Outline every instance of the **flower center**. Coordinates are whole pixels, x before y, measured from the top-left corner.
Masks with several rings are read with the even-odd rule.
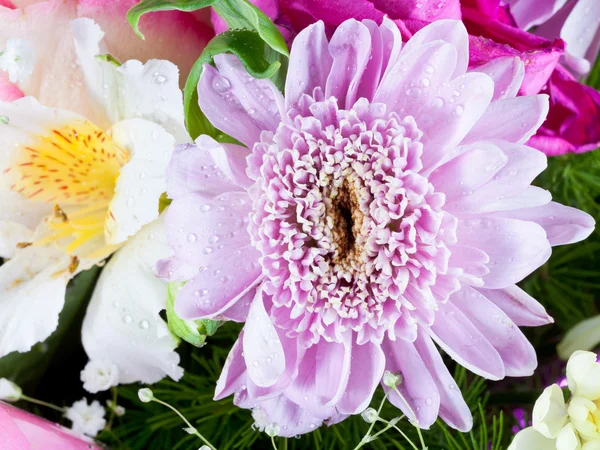
[[[55,205],[54,216],[47,218],[45,229],[34,245],[46,245],[52,242],[70,254],[84,253],[76,256],[95,257],[98,250],[98,243],[104,241],[104,230],[110,202],[114,194],[116,182],[122,166],[128,160],[128,153],[113,142],[111,138],[95,125],[85,120],[79,120],[58,128],[51,129],[48,134],[39,136],[28,145],[21,148],[14,164],[5,171],[11,182],[11,189],[32,200],[37,200]],[[87,245],[93,242],[97,245]]]
[[[357,262],[361,252],[361,248],[357,243],[357,239],[361,232],[363,223],[364,215],[360,209],[356,190],[351,185],[348,180],[344,180],[341,186],[338,190],[328,214],[333,223],[332,231],[333,235],[333,243],[337,248],[332,261],[344,268],[348,268],[351,262]]]

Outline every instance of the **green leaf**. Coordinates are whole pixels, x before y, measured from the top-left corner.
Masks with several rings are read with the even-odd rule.
[[[142,0],[131,8],[127,14],[127,19],[133,29],[140,38],[145,39],[144,35],[139,29],[139,22],[142,15],[150,12],[176,10],[191,12],[212,5],[216,0]]]
[[[97,55],[96,58],[100,60],[111,64],[116,67],[120,67],[121,63],[115,57],[110,54],[100,54],[102,55]]]
[[[263,79],[273,77],[281,66],[280,60],[269,62],[265,56],[267,50],[264,43],[257,32],[249,30],[231,30],[218,35],[210,41],[192,68],[184,89],[184,109],[188,131],[193,139],[204,133],[211,136],[220,142],[237,142],[218,130],[210,123],[199,107],[198,100],[197,86],[201,76],[204,64],[212,63],[214,56],[223,53],[231,53],[236,55],[244,65],[249,74],[255,78]]]
[[[201,347],[205,345],[206,337],[214,334],[217,330],[221,323],[217,321],[207,319],[195,320],[185,320],[180,318],[176,313],[174,309],[174,303],[178,293],[185,284],[185,282],[170,282],[168,285],[168,294],[166,307],[166,311],[168,323],[168,327],[173,334],[191,344],[197,347]]]
[[[35,345],[29,352],[23,353],[13,352],[0,359],[0,377],[8,378],[22,387],[27,385],[27,390],[44,375],[45,370],[53,359],[70,353],[64,351],[64,344],[68,341],[67,336],[73,327],[80,327],[84,309],[91,295],[100,270],[97,266],[81,273],[71,281],[67,288],[64,307],[59,316],[58,327],[45,342]],[[73,334],[79,337],[81,329],[77,329]]]
[[[212,5],[219,16],[224,19],[230,29],[242,28],[256,30],[261,38],[270,47],[277,52],[289,58],[289,51],[283,37],[278,29],[266,15],[258,8],[247,0],[218,0]]]

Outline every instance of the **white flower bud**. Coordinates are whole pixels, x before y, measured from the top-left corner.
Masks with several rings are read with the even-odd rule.
[[[6,41],[6,49],[0,53],[0,70],[8,72],[9,79],[12,83],[16,83],[20,81],[24,81],[33,71],[35,59],[33,49],[27,41],[20,39],[14,39]]]
[[[191,427],[186,427],[188,428],[184,428],[184,431],[189,434],[191,435],[196,433],[198,431],[195,428]]]
[[[379,417],[377,411],[373,408],[369,407],[362,412],[361,415],[364,421],[368,423],[373,423],[377,421]]]
[[[388,370],[385,370],[383,377],[383,381],[384,385],[389,386],[387,387],[393,388],[397,386],[402,383],[403,379],[401,373],[393,373]]]
[[[276,423],[270,423],[265,426],[265,432],[268,436],[273,437],[277,436],[279,434],[280,430],[280,426]]]
[[[11,402],[15,402],[20,399],[22,395],[22,391],[20,387],[11,381],[4,378],[0,378],[0,400]]]
[[[148,388],[143,388],[138,390],[138,396],[140,400],[144,403],[148,403],[152,401],[154,397],[152,390]]]

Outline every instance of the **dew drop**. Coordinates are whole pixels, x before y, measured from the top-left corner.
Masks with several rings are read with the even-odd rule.
[[[437,108],[442,108],[444,104],[444,100],[440,97],[437,97],[432,100],[432,105]]]
[[[427,397],[425,401],[425,402],[427,406],[431,406],[433,402],[431,397]]]
[[[168,79],[165,75],[158,72],[155,72],[153,75],[153,80],[154,84],[161,85],[168,81]]]
[[[455,114],[460,117],[461,116],[463,115],[464,111],[464,107],[461,105],[457,105],[455,108]]]
[[[213,251],[211,247],[206,247],[203,249],[203,253],[207,255],[211,253],[213,252],[211,251]]]
[[[228,92],[231,88],[231,85],[228,79],[223,77],[218,76],[213,79],[212,86],[216,92],[220,93],[224,93]]]
[[[219,237],[217,235],[213,235],[209,237],[208,240],[209,243],[214,244],[218,242],[219,241]]]
[[[128,324],[132,322],[132,320],[131,316],[127,315],[123,316],[122,319],[123,323]]]
[[[206,212],[210,210],[210,206],[205,204],[199,207],[199,210],[202,212]]]
[[[129,197],[127,200],[127,206],[131,206],[130,207],[134,205],[135,201],[136,200],[132,197]]]
[[[195,234],[191,233],[187,235],[187,240],[189,243],[193,243],[197,240],[197,236]]]
[[[145,320],[140,321],[139,324],[139,328],[144,329],[148,329],[150,325],[148,321],[144,319]]]
[[[258,367],[259,366],[259,362],[258,360],[254,360],[252,364],[253,364],[254,367]]]
[[[428,78],[425,78],[421,79],[421,84],[425,87],[429,87],[430,85],[430,80]]]

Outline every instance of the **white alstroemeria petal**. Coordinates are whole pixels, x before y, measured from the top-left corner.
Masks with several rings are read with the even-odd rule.
[[[130,154],[130,159],[122,168],[116,184],[114,196],[110,204],[106,223],[105,236],[108,243],[115,244],[121,243],[134,234],[143,226],[158,218],[159,198],[166,190],[166,169],[175,145],[175,139],[161,127],[151,122],[141,119],[128,119],[120,122],[110,129],[110,133],[115,143],[128,150]]]
[[[548,439],[538,432],[532,427],[528,427],[518,432],[508,449],[509,450],[556,450],[556,439]]]
[[[73,276],[68,270],[70,259],[66,254],[57,249],[40,247],[29,247],[18,251],[13,258],[0,267],[0,357],[15,351],[26,352],[36,343],[44,341],[57,327],[59,314],[63,307],[67,282]]]
[[[158,313],[166,306],[167,284],[154,276],[154,267],[157,260],[168,257],[170,253],[161,216],[157,221],[145,227],[120,250],[113,256],[104,269],[99,279],[87,311],[82,330],[82,342],[90,360],[104,360],[117,366],[119,370],[118,380],[119,384],[137,382],[155,383],[167,375],[176,380],[182,376],[183,370],[178,365],[179,357],[175,350],[177,342]]]
[[[568,331],[557,347],[558,353],[561,358],[567,360],[576,350],[591,350],[600,344],[600,315],[593,317],[585,320],[579,323]]]
[[[585,351],[577,351],[572,354],[567,363],[567,377],[569,389],[573,395],[583,397],[593,401],[600,399],[600,363],[597,362],[597,354]]]
[[[66,418],[72,421],[72,429],[77,433],[89,436],[94,437],[105,427],[106,421],[104,417],[106,412],[99,402],[94,400],[89,406],[85,398],[76,402],[66,410],[65,415]]]
[[[5,378],[0,378],[0,401],[4,401],[13,402],[17,401],[21,398],[22,394],[22,389],[17,385],[13,382]]]
[[[565,424],[567,420],[567,410],[561,388],[558,385],[554,384],[545,389],[534,405],[533,414],[533,428],[546,437],[550,439],[556,438],[558,434]]]
[[[169,61],[159,60],[151,60],[144,64],[136,60],[130,60],[119,66],[110,62],[98,59],[97,56],[107,52],[102,42],[104,34],[100,28],[91,18],[81,18],[72,21],[71,26],[78,58],[86,79],[86,83],[91,94],[105,110],[111,124],[127,119],[142,118],[159,124],[176,137],[178,143],[185,143],[191,141],[184,127],[183,102],[182,92],[179,87],[179,69]]]
[[[84,389],[91,393],[96,393],[107,390],[118,384],[119,374],[119,370],[117,366],[109,361],[104,359],[95,359],[88,362],[81,373],[81,379]]]
[[[569,423],[559,432],[556,441],[556,450],[581,450],[581,442],[579,437],[577,433],[572,424]]]
[[[595,403],[585,398],[576,396],[571,399],[568,407],[569,419],[575,429],[580,436],[586,440],[600,440],[600,432],[595,420],[600,413]]]
[[[8,72],[9,80],[13,83],[21,82],[25,80],[30,76],[33,71],[35,62],[35,57],[33,49],[28,41],[21,39],[11,39],[6,42],[6,48],[0,51],[0,70]]]
[[[583,443],[582,450],[600,450],[600,440],[596,440],[594,441],[590,441],[584,444]]]

